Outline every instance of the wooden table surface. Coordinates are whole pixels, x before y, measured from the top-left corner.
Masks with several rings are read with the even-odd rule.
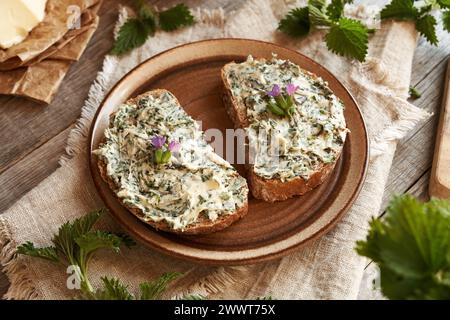
[[[106,0],[100,11],[101,18],[99,27],[81,60],[73,65],[52,104],[48,106],[42,106],[21,98],[0,96],[1,115],[0,120],[0,213],[5,210],[21,197],[58,168],[58,160],[65,152],[66,140],[70,131],[79,117],[83,103],[87,96],[89,88],[97,73],[101,69],[103,59],[112,46],[112,32],[117,16],[117,3],[130,4],[132,0]],[[388,182],[385,191],[381,215],[392,195],[408,192],[424,200],[428,199],[427,190],[437,125],[441,103],[447,59],[450,51],[450,36],[440,28],[438,37],[441,41],[439,47],[432,46],[423,39],[419,41],[414,60],[411,85],[415,86],[422,94],[421,98],[412,102],[417,106],[435,114],[430,119],[418,126],[405,138],[399,143]],[[0,272],[0,297],[6,292],[8,285],[6,277]],[[193,0],[191,5],[198,6],[205,1],[205,6],[217,7],[217,1],[213,3],[202,0]],[[229,10],[238,5],[240,1],[220,0]],[[157,1],[167,5],[167,1]]]

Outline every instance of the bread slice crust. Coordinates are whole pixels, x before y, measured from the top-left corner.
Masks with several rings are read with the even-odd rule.
[[[196,222],[196,223],[188,225],[185,229],[173,229],[170,224],[163,220],[158,222],[149,219],[145,219],[145,215],[143,211],[138,208],[129,205],[116,195],[119,187],[107,174],[107,165],[100,156],[98,158],[97,163],[100,175],[102,178],[113,192],[115,197],[123,207],[124,207],[142,221],[156,229],[166,232],[182,235],[195,235],[213,233],[224,229],[240,219],[246,215],[248,211],[248,202],[231,214],[222,214],[214,221],[211,220],[204,215],[200,214]],[[138,101],[146,97],[165,93],[168,90],[160,89],[155,89],[128,100],[126,104],[137,104]],[[176,103],[181,106],[179,102],[175,96]],[[114,117],[115,113],[111,113],[110,118]],[[104,140],[100,143],[103,144]]]
[[[337,162],[341,155],[342,151],[336,158],[334,162],[327,164],[321,164],[318,169],[314,171],[308,179],[297,177],[291,180],[284,182],[279,179],[267,179],[259,176],[254,172],[251,164],[246,164],[247,172],[247,180],[249,184],[249,188],[252,194],[255,198],[263,200],[267,202],[272,202],[283,201],[293,197],[303,195],[322,184],[330,175],[333,171]],[[223,67],[221,71],[221,77],[224,89],[223,96],[224,105],[229,116],[233,122],[236,128],[240,128],[244,129],[250,125],[247,115],[247,111],[245,107],[241,107],[233,95],[229,84],[227,80],[226,68],[236,62],[230,62]],[[310,73],[313,77],[317,79],[317,75]]]

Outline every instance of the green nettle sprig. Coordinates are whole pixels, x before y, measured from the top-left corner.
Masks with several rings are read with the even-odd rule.
[[[106,277],[102,277],[103,287],[98,289],[94,289],[89,280],[88,273],[89,264],[96,252],[101,249],[110,249],[118,253],[121,246],[131,247],[136,244],[129,236],[121,234],[115,234],[100,230],[93,230],[94,225],[104,213],[104,209],[89,213],[85,216],[62,225],[52,239],[53,246],[38,248],[31,242],[27,242],[21,245],[17,249],[17,253],[43,259],[49,261],[67,266],[73,266],[80,283],[80,293],[77,298],[93,300],[131,300],[137,298],[129,292],[127,286],[123,285],[118,279]],[[164,274],[159,278],[153,281],[140,283],[140,300],[152,300],[159,299],[169,283],[177,278],[182,274],[174,272]]]
[[[142,46],[149,37],[154,35],[157,30],[161,30],[169,32],[176,30],[180,28],[194,24],[195,20],[188,7],[182,3],[163,11],[157,11],[145,0],[133,0],[136,8],[136,17],[134,18],[128,19],[120,29],[118,35],[111,53],[115,55],[121,55],[128,52],[133,49]]]
[[[286,116],[291,117],[295,111],[295,107],[294,96],[295,92],[299,87],[295,85],[290,83],[285,86],[283,93],[282,88],[277,84],[273,86],[272,90],[266,93],[267,94],[268,102],[267,107],[270,112],[276,115],[284,117]]]
[[[422,94],[420,93],[418,89],[412,86],[410,86],[409,91],[409,98],[416,100],[417,99],[421,98]]]
[[[124,285],[119,279],[104,276],[101,279],[103,287],[94,289],[89,280],[88,273],[88,269],[89,263],[97,251],[101,249],[111,249],[116,253],[120,252],[120,246],[132,247],[136,244],[129,236],[121,234],[114,234],[109,232],[98,230],[92,230],[94,226],[106,210],[102,209],[87,214],[85,216],[66,223],[62,225],[52,239],[52,246],[38,248],[31,242],[27,242],[17,247],[17,253],[46,260],[54,263],[58,263],[67,267],[72,266],[80,283],[80,290],[75,298],[89,300],[154,300],[161,299],[162,295],[166,292],[168,285],[181,276],[183,273],[175,272],[169,272],[152,281],[140,283],[139,285],[140,292],[138,298],[128,290],[128,286]],[[207,300],[205,296],[198,294],[190,294],[182,297],[181,300]],[[268,299],[272,300],[272,297],[265,297],[264,299]]]
[[[353,2],[344,0],[333,0],[327,5],[327,0],[310,0],[306,7],[292,9],[279,23],[278,30],[292,37],[302,37],[306,36],[315,29],[328,29],[325,39],[328,49],[337,54],[364,61],[367,54],[368,46],[368,38],[370,30],[360,21],[343,17],[344,8],[345,4]]]
[[[351,0],[332,0],[329,4],[327,0],[310,0],[306,7],[292,9],[279,23],[278,29],[282,32],[293,37],[303,37],[308,35],[312,31],[316,29],[326,29],[328,30],[325,36],[325,41],[329,50],[339,55],[354,59],[363,62],[366,58],[368,50],[369,35],[375,31],[367,27],[359,20],[347,18],[343,15],[345,5],[354,2]],[[438,41],[436,33],[437,20],[431,13],[434,11],[441,11],[443,26],[446,31],[450,32],[450,0],[426,0],[423,5],[418,6],[413,0],[393,0],[381,10],[380,15],[381,20],[407,20],[414,21],[417,31],[427,39],[432,45],[437,45]]]
[[[442,200],[434,199],[426,203],[422,203],[407,194],[393,199],[388,207],[386,216],[383,220],[375,219],[370,223],[370,229],[365,241],[358,241],[356,248],[358,254],[372,259],[378,266],[380,270],[380,283],[382,292],[388,299],[450,299],[450,200]]]
[[[430,44],[437,45],[439,43],[436,32],[437,20],[431,13],[434,11],[441,11],[442,21],[444,29],[448,32],[450,32],[450,0],[432,0],[424,1],[424,5],[420,7],[416,6],[413,0],[394,0],[385,7],[384,7],[380,14],[382,20],[388,19],[401,20],[410,20],[415,22],[416,29]]]
[[[155,149],[154,154],[154,162],[158,165],[165,164],[169,162],[173,154],[177,154],[182,146],[176,141],[172,141],[168,143],[166,137],[162,136],[154,136],[151,140],[152,147]]]

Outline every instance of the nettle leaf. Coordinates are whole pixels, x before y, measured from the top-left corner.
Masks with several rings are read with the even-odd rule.
[[[337,54],[351,58],[357,59],[359,61],[364,61],[368,50],[368,38],[369,30],[359,21],[342,17],[338,22],[331,27],[329,32],[325,37],[327,46],[329,50]]]
[[[380,241],[379,245],[381,249],[380,253],[381,261],[392,270],[399,274],[415,278],[419,278],[431,268],[433,268],[429,255],[429,251],[437,241],[429,242],[429,228],[435,229],[435,224],[439,222],[440,217],[436,215],[426,215],[426,212],[417,200],[409,196],[402,198],[395,198],[390,204],[387,211],[386,224],[387,224],[384,236],[380,237]]]
[[[111,54],[116,55],[121,55],[130,51],[144,44],[146,40],[152,32],[152,28],[145,24],[141,19],[133,18],[124,23],[124,25],[120,28],[118,36],[114,44]]]
[[[106,210],[102,209],[100,210],[91,212],[86,215],[71,222],[66,222],[59,228],[58,233],[54,236],[52,240],[58,252],[67,259],[70,263],[76,263],[78,258],[79,249],[75,239],[89,232],[101,216],[102,216]]]
[[[312,5],[309,5],[309,18],[311,25],[316,26],[329,26],[331,25],[331,21],[328,17],[326,13],[321,9]]]
[[[167,31],[172,31],[180,28],[184,26],[188,26],[194,24],[194,18],[191,13],[188,7],[184,4],[179,4],[167,10],[159,12],[159,26],[162,30]]]
[[[436,18],[431,15],[425,15],[417,20],[416,23],[416,27],[417,31],[427,39],[427,41],[434,45],[438,45],[438,41],[436,33],[436,29],[437,23]]]
[[[334,21],[338,21],[342,16],[344,9],[344,7],[345,3],[341,0],[332,0],[328,6],[327,5],[326,13],[330,20]]]
[[[32,242],[29,241],[17,247],[17,253],[19,254],[31,256],[40,258],[54,262],[58,262],[59,258],[55,247],[51,246],[51,247],[36,248]]]
[[[103,283],[103,288],[96,291],[94,294],[87,298],[91,299],[100,300],[133,300],[134,296],[128,291],[128,287],[122,284],[119,280],[114,278],[102,277],[101,279]]]
[[[308,6],[310,7],[312,6],[320,10],[324,9],[327,3],[327,1],[325,0],[309,0],[308,2]]]
[[[358,241],[356,248],[358,254],[371,258],[378,264],[381,274],[381,286],[383,294],[390,299],[450,299],[450,200],[433,200],[427,203],[421,203],[409,195],[393,198],[388,208],[385,219],[381,221],[371,223],[369,233],[365,241]]]
[[[166,289],[169,283],[170,283],[176,279],[181,276],[181,273],[174,272],[170,273],[165,273],[159,278],[153,281],[149,282],[141,283],[140,286],[141,296],[141,300],[156,300],[160,298],[162,294]]]
[[[152,6],[149,5],[148,0],[134,0],[134,2],[136,9],[137,14],[139,18],[144,19],[151,19],[156,20],[156,15],[152,7]]]
[[[86,215],[71,222],[73,235],[74,237],[75,238],[91,231],[91,230],[98,221],[102,215],[104,215],[106,211],[105,209],[101,209],[96,211],[91,212]]]
[[[369,257],[375,262],[381,262],[382,260],[380,254],[380,238],[385,234],[384,225],[380,220],[373,218],[368,226],[370,226],[368,234],[365,241],[356,241],[356,250],[359,255]]]
[[[114,234],[109,232],[92,229],[106,210],[103,209],[91,212],[86,215],[71,222],[66,222],[59,228],[58,232],[52,239],[54,246],[40,248],[36,248],[32,242],[27,242],[21,245],[17,249],[17,253],[40,258],[54,262],[62,262],[66,265],[77,266],[81,282],[80,285],[80,297],[86,299],[110,299],[125,300],[134,298],[128,291],[126,286],[122,285],[117,279],[102,278],[103,286],[102,290],[94,290],[91,284],[87,273],[90,260],[95,252],[100,249],[105,248],[111,249],[116,252],[120,251],[120,246],[125,245],[129,247],[135,244],[134,240],[127,235],[123,234]],[[156,292],[161,293],[165,288],[164,283],[155,283]]]
[[[309,7],[304,7],[302,8],[297,8],[293,9],[280,21],[278,26],[278,30],[290,36],[295,37],[301,37],[305,36],[310,32],[311,28],[311,24],[309,18]]]
[[[75,239],[76,242],[86,255],[94,252],[99,249],[107,248],[111,249],[116,252],[120,252],[120,247],[122,244],[122,238],[112,233],[98,230],[91,232],[87,233]]]
[[[415,20],[418,16],[419,13],[417,9],[414,5],[414,0],[392,0],[390,4],[389,4],[383,8],[380,14],[382,19],[393,19],[406,20],[411,19]]]
[[[447,30],[445,31],[450,32],[450,10],[447,10],[442,13],[442,21],[444,30]]]
[[[437,2],[440,6],[442,8],[450,8],[450,0],[437,0]]]
[[[136,245],[136,244],[135,240],[128,235],[129,234],[120,233],[119,234],[115,234],[121,239],[122,244],[128,248],[130,248]]]

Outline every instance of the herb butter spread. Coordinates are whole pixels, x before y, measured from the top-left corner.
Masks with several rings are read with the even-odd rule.
[[[268,179],[279,179],[284,182],[299,177],[307,179],[324,165],[335,162],[342,150],[348,132],[344,116],[344,106],[341,100],[335,96],[328,86],[327,82],[304,70],[290,61],[278,59],[274,56],[271,60],[254,59],[250,55],[245,63],[231,63],[225,67],[226,80],[238,105],[245,107],[249,125],[246,129],[249,137],[253,160],[253,170],[256,175]],[[273,89],[275,85],[281,87],[295,85],[295,93],[293,93],[294,109],[292,114],[288,117],[282,117],[271,113],[268,109],[269,98],[266,93]]]
[[[191,224],[195,224],[200,214],[213,221],[224,215],[232,214],[247,203],[248,188],[245,179],[239,176],[235,169],[227,162],[215,154],[211,146],[207,144],[197,123],[181,108],[173,95],[167,91],[161,90],[151,95],[141,98],[134,104],[122,104],[110,120],[110,126],[105,132],[105,141],[95,152],[106,165],[107,176],[112,180],[117,188],[116,194],[127,206],[138,209],[142,212],[144,221],[166,221],[174,229],[184,229]],[[163,136],[180,144],[179,152],[173,154],[167,164],[155,165],[154,152],[151,142],[153,136]]]

